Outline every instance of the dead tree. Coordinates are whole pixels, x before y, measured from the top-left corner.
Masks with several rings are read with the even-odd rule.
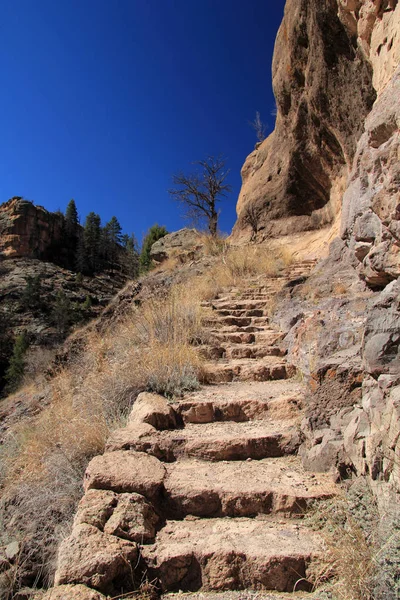
[[[257,110],[256,115],[254,121],[250,122],[249,123],[251,127],[255,130],[258,142],[262,142],[265,138],[266,126],[262,121],[260,115],[260,114]]]
[[[197,224],[205,221],[211,235],[215,236],[217,232],[219,212],[217,208],[217,203],[231,191],[231,186],[225,182],[227,176],[229,172],[224,170],[225,164],[225,160],[221,157],[208,157],[207,159],[193,163],[199,167],[196,172],[186,175],[182,173],[173,176],[173,184],[177,187],[169,190],[169,195],[183,206],[186,217]]]

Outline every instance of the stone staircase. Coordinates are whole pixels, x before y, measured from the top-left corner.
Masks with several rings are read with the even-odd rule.
[[[160,592],[221,592],[227,590],[274,590],[281,593],[312,589],[314,568],[324,550],[318,535],[305,526],[301,518],[310,502],[325,499],[336,493],[330,475],[305,472],[297,455],[304,389],[293,377],[295,370],[287,362],[279,346],[281,335],[269,322],[267,312],[271,296],[289,280],[302,275],[312,265],[304,263],[282,277],[261,282],[251,280],[245,291],[234,289],[208,305],[206,344],[200,349],[208,359],[204,371],[204,384],[201,389],[173,402],[153,394],[144,393],[139,396],[132,410],[127,427],[114,432],[108,441],[106,453],[91,460],[85,476],[85,494],[79,506],[72,534],[61,544],[53,598],[64,589],[73,597],[73,590],[79,587],[79,598],[98,600],[105,594],[117,595],[133,589],[144,578],[156,583]]]

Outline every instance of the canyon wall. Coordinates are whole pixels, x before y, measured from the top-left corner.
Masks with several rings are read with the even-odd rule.
[[[400,314],[399,309],[400,237],[400,4],[395,0],[345,0],[301,1],[287,0],[284,19],[277,38],[273,68],[273,81],[278,110],[275,130],[247,159],[242,171],[243,184],[237,207],[238,217],[232,237],[235,243],[278,238],[293,249],[300,238],[317,240],[321,257],[324,253],[322,232],[331,243],[329,252],[307,281],[288,288],[279,300],[274,318],[286,335],[284,342],[290,361],[298,367],[309,384],[309,396],[303,427],[304,443],[301,451],[305,467],[318,470],[336,469],[339,477],[367,475],[375,487],[388,484],[400,491],[399,453],[400,449]]]
[[[24,200],[18,197],[14,197],[0,206],[0,255],[4,258],[35,258],[52,259],[52,250],[61,243],[64,232],[64,217],[60,214],[50,212],[40,206],[35,206],[32,202]]]
[[[365,122],[376,100],[389,84],[399,62],[400,48],[400,10],[396,0],[287,0],[285,10],[285,15],[276,40],[272,71],[277,110],[275,131],[248,156],[242,170],[243,183],[237,206],[238,217],[231,239],[237,243],[256,238],[258,242],[269,238],[334,227],[334,235],[338,232],[343,195],[357,150],[357,144],[364,132]]]

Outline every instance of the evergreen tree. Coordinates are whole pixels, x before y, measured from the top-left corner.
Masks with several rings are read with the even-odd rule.
[[[140,268],[142,272],[148,271],[152,266],[152,260],[150,256],[151,247],[157,240],[163,237],[169,233],[164,226],[159,226],[157,223],[150,228],[143,241],[140,257]]]
[[[6,392],[10,393],[16,389],[21,382],[23,377],[25,365],[24,356],[29,346],[27,335],[24,332],[16,337],[13,348],[13,350],[9,365],[5,374],[5,380],[7,381]]]
[[[89,273],[88,259],[85,245],[84,236],[80,236],[78,242],[76,254],[75,264],[75,268],[78,272],[78,274]]]
[[[57,330],[61,338],[65,336],[75,319],[74,308],[71,302],[63,290],[59,290],[52,308],[51,315],[51,319]]]
[[[65,218],[67,234],[71,235],[75,234],[78,226],[79,221],[77,209],[75,202],[72,198],[66,208]]]
[[[133,233],[131,235],[125,234],[122,237],[122,245],[125,251],[122,264],[124,272],[132,279],[138,277],[139,273],[139,255],[137,242],[135,237]]]
[[[85,222],[83,238],[86,258],[86,262],[87,262],[85,271],[92,274],[98,271],[100,267],[101,257],[100,259],[101,231],[101,220],[99,215],[91,211],[87,216]]]
[[[25,276],[26,285],[23,291],[21,299],[21,304],[23,308],[33,310],[40,308],[43,303],[42,297],[41,278],[39,274],[34,276]]]
[[[122,228],[120,224],[114,215],[109,222],[105,226],[103,230],[103,255],[106,261],[110,261],[111,269],[113,270],[117,262],[119,251],[119,247],[122,241]]]
[[[67,206],[65,216],[65,246],[67,250],[67,264],[69,268],[74,267],[77,259],[78,236],[79,232],[79,219],[75,202],[72,198]]]

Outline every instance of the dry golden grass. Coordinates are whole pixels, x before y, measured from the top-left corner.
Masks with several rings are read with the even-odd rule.
[[[192,294],[190,286],[174,288],[166,298],[147,302],[141,307],[135,307],[118,327],[104,336],[92,332],[88,337],[85,350],[76,362],[56,375],[48,385],[46,405],[36,417],[25,422],[11,433],[8,440],[1,448],[1,463],[4,504],[0,507],[0,545],[17,538],[23,549],[21,568],[31,560],[43,565],[39,583],[46,585],[51,582],[57,545],[74,513],[76,504],[82,493],[83,472],[92,457],[103,452],[105,443],[112,429],[122,426],[137,394],[143,390],[154,391],[170,397],[198,387],[202,366],[201,359],[192,341],[199,337],[202,321],[200,299]],[[14,519],[12,534],[6,523]]]
[[[181,395],[185,390],[194,390],[202,379],[202,360],[196,347],[203,339],[202,323],[207,315],[201,304],[203,300],[212,299],[229,287],[246,285],[245,278],[261,275],[276,275],[288,261],[281,254],[272,256],[266,249],[252,247],[230,248],[224,242],[222,250],[209,243],[216,263],[205,274],[191,278],[184,284],[174,286],[165,297],[146,301],[141,307],[134,306],[124,320],[106,334],[101,335],[93,331],[87,334],[86,348],[78,358],[46,384],[45,406],[37,415],[10,433],[8,441],[2,446],[0,460],[4,501],[0,509],[0,544],[4,545],[13,539],[19,540],[22,548],[21,573],[16,576],[16,587],[23,574],[23,565],[31,562],[43,564],[38,583],[43,586],[51,583],[57,545],[71,520],[82,491],[82,476],[88,461],[94,456],[101,453],[111,430],[124,424],[128,412],[138,393],[143,390],[154,391],[167,396]],[[11,520],[14,524],[11,537],[7,524]]]
[[[229,243],[225,237],[220,235],[212,236],[206,233],[200,234],[199,241],[203,248],[203,253],[207,256],[218,256],[226,252],[228,247],[229,247]]]
[[[265,247],[252,245],[231,247],[226,244],[224,251],[219,254],[215,263],[205,274],[195,278],[192,282],[192,293],[204,300],[210,300],[214,298],[225,290],[233,286],[238,288],[248,286],[248,278],[267,277],[273,277],[278,275],[283,269],[291,264],[292,260],[290,252],[280,249],[272,251]]]
[[[319,574],[319,582],[330,581],[328,588],[333,598],[339,600],[397,600],[400,589],[400,511],[395,502],[386,513],[378,510],[375,497],[364,479],[356,502],[353,497],[345,492],[324,505],[320,503],[313,511],[310,518],[312,525],[316,524],[325,542],[324,565]]]

